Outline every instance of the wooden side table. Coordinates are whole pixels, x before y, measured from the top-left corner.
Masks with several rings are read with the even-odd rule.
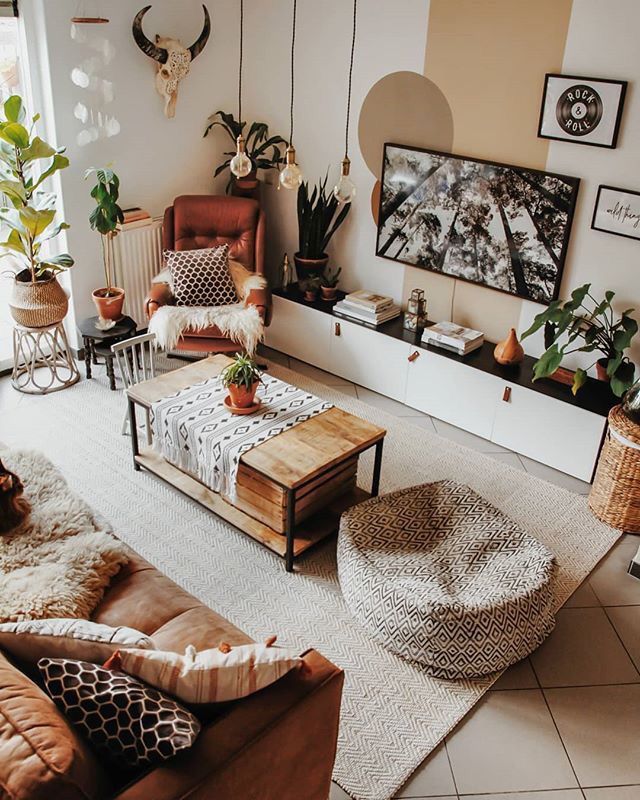
[[[114,366],[114,357],[111,351],[111,345],[135,336],[137,329],[137,323],[130,317],[124,316],[111,328],[107,330],[101,330],[95,326],[99,318],[95,316],[82,321],[78,328],[83,340],[86,378],[90,379],[92,375],[91,366],[98,364],[98,356],[104,358],[107,374],[112,392],[116,390]]]
[[[12,385],[18,391],[29,394],[46,394],[66,388],[76,383],[81,377],[69,347],[63,323],[54,325],[40,328],[30,328],[19,325],[14,325],[13,336],[13,346],[14,360],[12,376]]]

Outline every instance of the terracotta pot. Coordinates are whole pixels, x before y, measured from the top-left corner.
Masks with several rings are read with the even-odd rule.
[[[317,296],[318,296],[317,290],[305,290],[304,293],[304,300],[308,302],[314,302],[317,300]]]
[[[122,316],[122,309],[125,297],[125,291],[117,287],[111,287],[109,296],[106,294],[110,291],[106,288],[101,288],[93,291],[92,298],[98,312],[98,316],[103,319],[118,321]]]
[[[323,300],[330,301],[335,300],[337,296],[337,287],[333,287],[321,286],[321,291]]]
[[[253,405],[255,401],[255,396],[259,385],[259,381],[255,381],[249,389],[244,385],[229,384],[228,389],[231,404],[237,408],[247,408]]]
[[[606,382],[610,382],[610,378],[607,374],[608,359],[604,358],[600,358],[596,363],[596,373],[597,379]]]
[[[15,276],[12,293],[9,301],[9,305],[12,317],[17,323],[26,327],[46,327],[59,323],[66,315],[68,308],[68,297],[64,290],[53,273],[48,272],[39,280],[32,282],[30,270],[23,270]]]
[[[325,254],[320,258],[316,259],[308,258],[303,258],[296,252],[294,259],[297,275],[299,280],[315,276],[321,276],[325,271],[329,260],[329,256]]]
[[[522,362],[524,358],[524,351],[522,346],[518,340],[515,328],[511,328],[507,338],[497,344],[494,350],[494,357],[497,363],[504,365],[514,365]]]

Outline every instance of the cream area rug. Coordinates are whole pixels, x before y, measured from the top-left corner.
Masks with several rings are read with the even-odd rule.
[[[255,638],[278,632],[280,644],[304,649],[312,645],[346,671],[335,780],[357,800],[389,800],[424,759],[485,693],[497,676],[479,680],[446,681],[428,676],[420,667],[396,657],[371,640],[352,619],[342,598],[337,578],[334,540],[297,562],[296,573],[286,574],[282,560],[149,474],[132,470],[128,438],[118,434],[125,401],[95,379],[35,401],[56,424],[39,432],[24,400],[0,422],[0,436],[10,443],[41,447],[58,464],[74,489],[111,522],[118,535],[169,576]],[[592,518],[585,499],[490,459],[282,367],[272,366],[269,373],[388,429],[382,468],[382,492],[424,482],[451,479],[469,486],[555,552],[559,566],[554,588],[555,605],[559,608],[615,542],[619,534]],[[372,470],[372,454],[362,458],[358,482],[368,487]],[[181,364],[170,360],[171,369]]]
[[[100,600],[111,579],[129,559],[126,546],[113,537],[81,498],[71,492],[59,471],[43,456],[36,452],[20,450],[0,450],[0,456],[6,467],[18,475],[24,484],[26,497],[32,505],[31,515],[10,533],[0,536],[0,622],[66,617],[87,619]]]

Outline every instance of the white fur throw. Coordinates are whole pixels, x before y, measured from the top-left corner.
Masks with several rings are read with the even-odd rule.
[[[10,533],[0,536],[0,622],[66,617],[88,618],[101,599],[111,579],[130,558],[130,550],[109,532],[108,526],[97,518],[89,506],[69,489],[62,475],[44,456],[32,451],[2,450],[0,456],[5,465],[20,477],[25,487],[25,496],[32,505],[31,515]]]
[[[155,334],[157,347],[169,351],[174,350],[187,328],[197,331],[216,325],[222,334],[236,342],[248,353],[253,354],[262,338],[265,329],[257,307],[237,303],[226,306],[196,307],[161,306],[149,320],[148,331]]]

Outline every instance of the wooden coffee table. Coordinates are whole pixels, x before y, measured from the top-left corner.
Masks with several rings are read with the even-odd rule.
[[[217,376],[232,360],[218,354],[133,386],[127,390],[134,469],[147,469],[285,559],[287,571],[292,571],[295,559],[337,530],[341,513],[353,505],[378,494],[385,430],[340,409],[334,407],[285,431],[244,453],[241,457],[238,474],[238,495],[234,505],[193,477],[167,461],[151,447],[140,449],[136,423],[136,406],[148,410],[156,402],[194,384]],[[355,484],[359,455],[373,446],[375,451],[371,494],[359,488]]]

